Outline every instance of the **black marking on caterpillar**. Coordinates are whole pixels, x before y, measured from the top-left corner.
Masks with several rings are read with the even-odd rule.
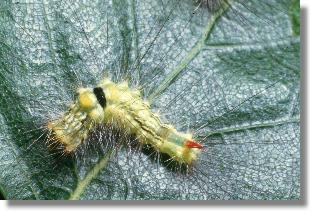
[[[98,102],[102,107],[103,108],[107,107],[106,106],[106,100],[105,93],[104,93],[102,88],[101,87],[97,87],[93,89],[93,93],[94,93],[96,97]]]

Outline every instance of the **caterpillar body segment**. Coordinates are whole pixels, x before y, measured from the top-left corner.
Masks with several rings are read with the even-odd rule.
[[[78,97],[75,103],[71,105],[69,111],[57,120],[48,123],[48,127],[52,132],[52,140],[61,144],[66,152],[73,152],[77,149],[79,145],[86,141],[91,130],[98,124],[111,124],[123,129],[127,133],[135,135],[140,143],[151,145],[156,151],[167,154],[174,160],[186,164],[191,164],[198,159],[203,146],[193,140],[191,134],[179,132],[171,125],[163,123],[158,115],[151,111],[149,103],[141,98],[139,90],[130,89],[125,81],[118,84],[113,82],[106,77],[95,89],[87,88],[80,88],[78,91]]]

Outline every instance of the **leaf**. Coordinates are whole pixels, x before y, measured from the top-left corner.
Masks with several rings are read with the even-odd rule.
[[[289,10],[290,12],[291,21],[292,21],[293,34],[297,36],[300,35],[300,1],[298,0],[292,0],[292,2]]]
[[[300,96],[300,39],[292,36],[292,25],[288,10],[291,4],[291,0],[267,1],[232,1],[230,7],[211,15],[201,6],[193,13],[196,4],[191,0],[168,1],[161,0],[141,1],[132,0],[92,1],[85,2],[75,1],[19,1],[7,0],[0,3],[0,157],[0,191],[6,199],[300,199]],[[93,87],[108,72],[115,80],[127,79],[140,83],[145,95],[152,103],[153,110],[160,111],[163,117],[182,131],[191,131],[207,147],[192,172],[186,175],[172,171],[142,151],[129,153],[127,149],[102,155],[95,150],[79,160],[55,158],[49,151],[44,142],[43,128],[47,121],[60,115],[74,99],[75,89],[81,85]]]

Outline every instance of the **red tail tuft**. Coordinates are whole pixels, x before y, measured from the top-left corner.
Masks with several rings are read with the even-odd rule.
[[[201,149],[204,147],[202,145],[196,142],[191,140],[187,140],[184,145],[189,148],[196,148]]]

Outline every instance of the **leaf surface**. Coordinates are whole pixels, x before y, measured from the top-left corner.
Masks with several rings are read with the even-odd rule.
[[[5,0],[0,2],[0,191],[6,199],[300,199],[300,96],[300,38],[293,35],[292,17],[288,11],[292,4],[291,0],[261,1],[235,1],[218,14],[209,14],[205,8],[200,7],[192,14],[196,6],[193,1],[184,0],[176,1],[153,0],[139,1],[134,0],[90,1],[84,2],[59,0],[21,1]],[[47,121],[60,115],[74,99],[75,89],[81,86],[95,86],[103,76],[108,74],[115,80],[127,79],[140,85],[146,98],[150,100],[154,111],[159,111],[162,117],[182,131],[189,131],[205,145],[205,151],[190,175],[173,172],[147,154],[140,152],[130,152],[125,149],[105,154],[88,154],[82,164],[74,160],[60,160],[61,164],[55,164],[55,160],[43,142],[42,128]]]

